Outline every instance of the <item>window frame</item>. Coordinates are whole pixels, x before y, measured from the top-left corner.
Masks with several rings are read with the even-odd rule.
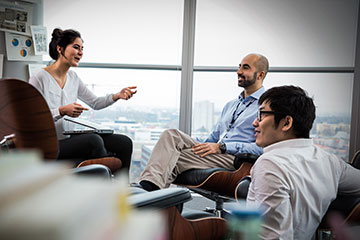
[[[81,62],[78,67],[97,68],[133,69],[146,70],[166,70],[181,71],[180,107],[179,124],[179,129],[187,134],[191,134],[192,115],[193,73],[197,71],[214,72],[236,72],[238,67],[224,66],[194,66],[194,53],[195,33],[196,11],[196,0],[184,0],[183,26],[182,65],[164,65],[142,64],[119,64],[95,62]],[[356,50],[354,66],[346,67],[270,67],[268,72],[285,73],[351,73],[354,75],[353,80],[353,85],[351,119],[351,126],[350,141],[349,156],[350,160],[357,150],[360,150],[360,97],[358,93],[360,92],[360,35],[359,7],[358,5]],[[44,65],[49,62],[43,61]]]

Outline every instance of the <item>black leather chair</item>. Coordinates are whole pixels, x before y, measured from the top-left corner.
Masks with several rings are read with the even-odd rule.
[[[39,149],[43,154],[45,161],[53,161],[57,158],[58,152],[58,142],[54,122],[47,103],[41,94],[35,87],[24,81],[16,79],[0,79],[0,139],[4,139],[0,142],[2,152],[11,148],[22,149]],[[120,159],[112,157],[101,158],[82,161],[77,167],[87,166],[93,164],[101,164],[107,166],[113,174],[121,168],[122,164]]]
[[[219,217],[224,217],[227,212],[225,211],[223,206],[224,202],[234,201],[236,194],[236,190],[239,184],[245,177],[249,176],[251,167],[259,156],[257,155],[246,153],[242,153],[234,157],[234,168],[237,170],[232,170],[221,168],[197,169],[192,169],[184,172],[179,175],[174,182],[174,184],[184,186],[201,195],[214,201],[215,201],[215,209],[206,209],[207,212]],[[193,218],[193,213],[183,214],[186,218]]]
[[[168,233],[167,239],[174,240],[192,240],[225,239],[227,232],[227,226],[225,220],[220,218],[210,217],[193,220],[188,220],[181,216],[179,209],[184,202],[191,200],[191,195],[189,190],[184,188],[170,188],[149,192],[137,187],[132,187],[130,190],[131,195],[128,199],[130,204],[138,209],[149,208],[161,209],[164,213],[167,219]]]
[[[99,177],[105,179],[109,179],[109,180],[113,178],[113,175],[109,167],[106,166],[101,164],[90,164],[91,160],[81,162],[77,168],[70,169],[71,172],[80,176]],[[16,138],[15,134],[10,134],[12,135],[5,136],[0,142],[0,155],[4,153],[9,154],[11,154],[14,148],[15,149],[16,148],[15,143]]]
[[[99,178],[111,180],[113,177],[112,173],[110,169],[104,165],[100,164],[93,164],[89,165],[71,169],[72,172],[80,176],[99,177]]]
[[[237,184],[235,191],[235,199],[238,200],[246,200],[251,179],[250,175],[248,175],[239,180],[238,185]]]
[[[360,226],[360,197],[349,196],[343,195],[338,195],[337,197],[330,205],[327,212],[323,218],[318,228],[317,235],[317,239],[322,239],[323,234],[330,233],[331,235],[332,228],[329,223],[329,219],[334,212],[338,213],[344,219],[344,223],[351,226],[353,225]],[[354,154],[352,160],[348,163],[360,170],[360,150]]]

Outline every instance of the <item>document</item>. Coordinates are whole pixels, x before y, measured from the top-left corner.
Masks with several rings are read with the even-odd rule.
[[[33,4],[31,3],[21,2],[21,4],[17,1],[2,0],[0,3],[0,31],[4,31],[9,32],[21,34],[30,36],[30,25],[32,22],[32,18]]]
[[[46,27],[42,26],[38,26],[32,25],[31,28],[32,37],[34,45],[35,55],[43,55],[47,54],[48,50],[47,49],[47,32]]]

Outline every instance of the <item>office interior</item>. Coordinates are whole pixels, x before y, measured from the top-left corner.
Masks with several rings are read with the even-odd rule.
[[[204,138],[210,133],[225,103],[239,95],[236,71],[241,60],[247,53],[261,53],[269,59],[270,69],[264,83],[265,88],[284,85],[295,85],[304,88],[314,100],[317,113],[311,136],[317,145],[348,162],[360,148],[360,69],[359,0],[307,0],[301,1],[265,0],[137,0],[79,1],[25,0],[11,2],[30,7],[32,11],[32,25],[46,26],[49,43],[54,28],[79,30],[84,41],[84,55],[78,68],[72,68],[95,94],[102,95],[119,90],[123,87],[136,85],[139,91],[131,100],[117,103],[103,110],[86,112],[82,117],[132,137],[134,149],[129,177],[131,182],[136,182],[147,161],[158,138],[165,129],[176,128],[195,137]],[[41,61],[15,61],[7,59],[5,32],[0,30],[0,54],[4,54],[2,78],[15,78],[25,81],[29,80],[29,64],[37,64],[41,67],[50,63],[52,59],[46,54],[41,56]]]

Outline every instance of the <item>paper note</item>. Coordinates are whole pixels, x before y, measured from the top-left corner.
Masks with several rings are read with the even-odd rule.
[[[47,54],[47,32],[46,27],[42,26],[36,26],[32,25],[31,28],[32,37],[34,44],[35,55],[42,55]]]

